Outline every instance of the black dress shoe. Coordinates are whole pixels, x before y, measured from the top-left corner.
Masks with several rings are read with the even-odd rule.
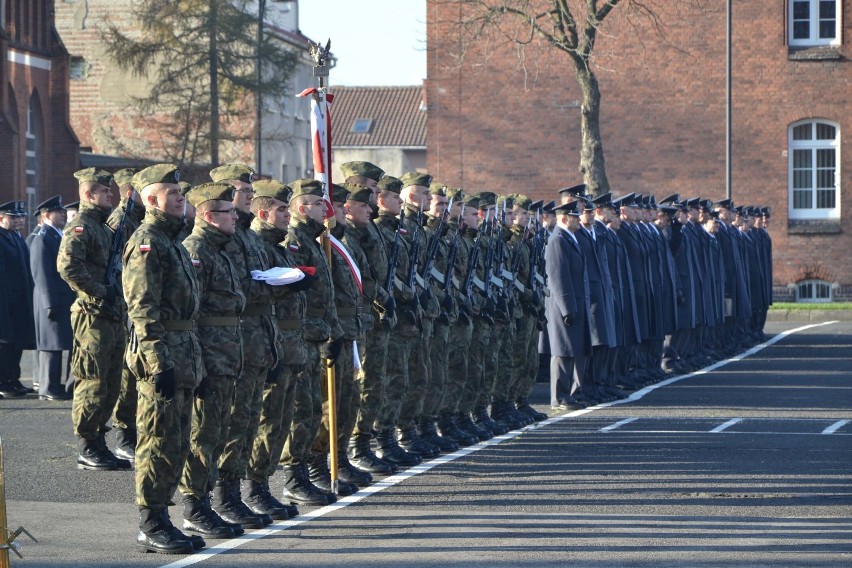
[[[26,395],[26,393],[19,390],[11,383],[5,383],[0,386],[0,396],[7,398],[17,398],[22,397]]]
[[[59,393],[55,394],[51,393],[45,394],[39,394],[39,400],[54,401],[67,401],[72,400],[73,397],[67,393]]]

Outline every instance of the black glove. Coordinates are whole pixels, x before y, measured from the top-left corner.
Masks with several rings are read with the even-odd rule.
[[[313,284],[317,279],[317,277],[306,273],[302,279],[296,282],[287,285],[287,288],[295,292],[300,292],[308,290]]]
[[[166,401],[171,401],[175,395],[176,387],[176,374],[174,368],[172,368],[161,372],[153,376],[153,380],[156,394]]]
[[[194,394],[195,398],[202,400],[206,399],[209,383],[206,375],[195,389]]]
[[[53,321],[58,321],[59,317],[59,310],[56,308],[47,308],[47,316],[48,320]]]
[[[323,360],[330,361],[329,366],[333,365],[339,357],[343,347],[343,339],[342,337],[335,340],[330,340],[320,346],[320,355]]]
[[[574,323],[575,319],[575,315],[574,313],[570,313],[564,316],[563,317],[563,322],[566,326],[570,326]]]

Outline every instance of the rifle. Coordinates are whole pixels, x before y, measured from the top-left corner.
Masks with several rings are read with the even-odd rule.
[[[417,281],[417,268],[420,244],[419,240],[419,236],[421,229],[423,211],[421,206],[417,213],[415,223],[415,230],[412,236],[412,244],[410,254],[409,272],[407,278],[407,285],[413,290],[415,290],[415,283],[419,284],[422,289],[424,287],[422,283]],[[415,302],[416,300],[416,293],[415,295]]]
[[[439,220],[436,230],[428,244],[427,249],[427,255],[421,272],[427,297],[431,297],[431,290],[429,285],[436,271],[433,270],[434,262],[442,234],[446,219],[449,213],[449,209],[452,205],[452,198],[447,208],[442,214]],[[444,279],[443,285],[446,281],[446,275]]]
[[[132,212],[135,203],[131,197],[127,200],[124,212],[116,229],[112,240],[105,274],[104,283],[107,288],[114,288],[121,272],[121,258],[125,242],[124,235],[127,220]]]
[[[385,284],[385,289],[392,301],[393,299],[393,288],[398,260],[400,241],[400,236],[403,225],[404,215],[404,209],[401,209],[399,219],[397,230],[394,234],[394,238],[388,256],[388,269]],[[386,309],[384,306],[380,316],[380,321],[384,324],[388,323],[393,317],[393,309]]]
[[[478,234],[474,241],[468,261],[467,270],[462,287],[464,299],[463,302],[463,307],[469,318],[472,317],[472,286],[476,277],[476,272],[480,251],[480,243],[488,222],[488,217],[491,212],[487,212],[485,217],[480,225]],[[483,318],[491,317],[484,313]],[[480,288],[484,291],[484,285]],[[479,284],[483,284],[480,280]],[[492,319],[490,323],[494,323]]]
[[[454,266],[459,244],[459,234],[462,214],[460,213],[457,222],[457,229],[454,234],[448,252],[447,261],[447,265],[443,287],[443,292],[446,294],[451,294],[453,279]]]

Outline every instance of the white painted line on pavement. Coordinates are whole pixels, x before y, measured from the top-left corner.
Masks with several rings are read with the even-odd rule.
[[[202,550],[171,563],[161,566],[161,568],[181,568],[193,565],[212,557],[266,536],[270,536],[333,512],[397,484],[413,476],[427,471],[439,465],[451,462],[472,453],[514,438],[526,432],[534,430],[574,417],[619,404],[625,404],[638,400],[654,390],[694,376],[702,375],[723,366],[750,356],[792,334],[809,329],[838,323],[836,320],[803,326],[782,332],[763,343],[759,344],[736,356],[715,363],[698,371],[668,379],[634,392],[626,398],[552,417],[542,421],[457,451],[451,454],[444,455],[384,479],[366,488],[360,489],[356,494],[339,499],[336,503],[298,516],[293,519],[276,522],[263,529],[255,530],[233,539]]]
[[[720,433],[732,426],[743,420],[742,418],[734,418],[718,426],[710,431],[710,433]]]
[[[822,434],[828,435],[834,433],[841,428],[850,422],[850,420],[840,420],[833,424],[822,431]]]
[[[609,425],[600,429],[600,432],[609,432],[614,430],[622,426],[630,423],[635,421],[639,419],[639,417],[632,417],[617,422]]]

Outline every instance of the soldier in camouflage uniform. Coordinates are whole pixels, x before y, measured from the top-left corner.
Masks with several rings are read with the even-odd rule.
[[[366,266],[360,266],[363,282],[364,304],[370,306],[371,310],[364,310],[366,337],[359,378],[361,397],[360,406],[348,452],[351,463],[363,472],[388,475],[397,471],[397,466],[381,459],[372,452],[371,441],[375,434],[374,427],[382,406],[388,379],[387,372],[388,344],[391,331],[397,323],[396,303],[392,290],[386,289],[389,267],[388,250],[391,243],[385,243],[382,234],[372,219],[368,218],[362,223],[356,222],[350,217],[347,221],[347,242],[351,249],[361,248],[366,259]],[[378,183],[384,172],[376,166],[368,162],[353,161],[340,166],[347,184],[357,184],[369,188],[372,193],[369,203],[371,210],[377,210],[377,201],[380,190]]]
[[[110,286],[106,285],[106,275],[114,233],[106,225],[112,201],[111,183],[112,174],[92,167],[74,173],[80,184],[80,213],[65,227],[57,259],[57,267],[60,275],[78,295],[71,309],[71,319],[74,341],[71,353],[71,371],[76,377],[75,393],[72,407],[72,420],[78,441],[78,468],[91,470],[129,468],[131,462],[114,456],[107,448],[104,436],[120,390],[122,361],[125,344],[124,314],[119,281]]]
[[[418,434],[423,440],[444,452],[451,452],[458,449],[458,443],[439,434],[436,427],[439,411],[447,394],[447,355],[449,347],[450,331],[458,316],[455,299],[455,290],[452,285],[453,266],[447,268],[448,256],[450,250],[449,225],[449,218],[457,219],[463,204],[459,201],[454,203],[452,212],[447,210],[450,201],[446,195],[446,185],[433,181],[429,189],[431,197],[425,230],[430,246],[435,238],[437,247],[433,263],[433,275],[422,275],[433,279],[432,283],[441,299],[440,316],[434,320],[433,334],[428,345],[424,345],[424,355],[429,361],[430,379],[423,403],[422,411],[417,421]],[[449,287],[444,285],[450,277]]]
[[[378,199],[379,214],[376,220],[376,225],[381,233],[383,241],[387,244],[390,257],[394,241],[398,247],[393,291],[398,319],[393,335],[388,341],[387,360],[387,378],[382,405],[375,422],[378,446],[377,455],[383,460],[398,466],[408,466],[420,464],[422,458],[401,448],[397,439],[395,428],[409,386],[409,357],[412,343],[417,341],[421,333],[420,325],[422,309],[414,291],[408,284],[410,245],[404,236],[407,230],[400,226],[399,216],[402,205],[400,194],[403,182],[391,176],[383,176],[379,182],[380,193]]]
[[[136,417],[137,403],[136,380],[132,372],[123,363],[121,377],[121,384],[113,418],[113,426],[116,436],[116,444],[115,455],[126,460],[135,461],[136,434]],[[140,225],[145,214],[145,210],[138,192],[134,188],[131,182],[137,170],[132,168],[127,168],[116,171],[112,177],[119,189],[120,203],[112,212],[107,220],[107,224],[113,231],[117,231],[124,218],[124,224],[122,239],[122,245],[126,244],[130,236]],[[130,214],[125,214],[130,206]]]
[[[280,335],[280,354],[278,365],[269,372],[264,386],[257,432],[253,445],[247,471],[247,480],[243,488],[243,500],[253,512],[263,513],[280,520],[298,515],[298,509],[293,505],[280,503],[269,491],[269,478],[274,474],[291,427],[297,376],[304,369],[307,362],[307,349],[304,338],[303,325],[306,303],[305,292],[316,278],[306,273],[302,280],[287,286],[290,293],[276,301],[275,308]],[[261,180],[254,183],[255,195],[251,207],[254,217],[250,228],[259,238],[270,261],[274,266],[296,268],[295,260],[282,243],[286,237],[290,221],[289,201],[292,194],[292,188],[276,180]]]
[[[204,367],[204,377],[195,393],[190,441],[190,453],[184,466],[179,488],[183,502],[184,530],[214,539],[232,538],[242,527],[231,527],[212,510],[208,496],[218,476],[217,462],[223,450],[227,437],[235,385],[243,363],[243,343],[239,317],[245,305],[240,279],[230,259],[242,253],[233,240],[237,215],[232,202],[235,187],[226,183],[206,183],[195,187],[185,196],[197,210],[198,216],[191,235],[183,241],[196,271],[201,301],[199,310],[198,329]],[[255,518],[253,528],[263,528],[260,518]]]
[[[322,420],[322,387],[325,365],[334,364],[341,352],[344,333],[339,324],[334,299],[332,276],[325,254],[317,239],[324,231],[323,221],[326,213],[322,182],[309,179],[299,179],[291,184],[293,191],[290,203],[291,221],[285,244],[298,266],[315,267],[317,280],[306,293],[307,303],[304,329],[307,352],[306,366],[297,379],[292,425],[281,459],[284,469],[285,480],[284,497],[292,502],[319,505],[336,502],[336,496],[317,487],[309,479],[308,464],[318,465],[311,450]]]
[[[238,217],[234,234],[235,254],[229,258],[240,281],[247,302],[240,318],[243,340],[243,365],[236,383],[231,409],[231,417],[225,446],[219,459],[219,474],[214,487],[212,501],[213,508],[226,522],[252,527],[259,517],[265,526],[272,523],[271,515],[255,513],[241,500],[241,479],[245,477],[247,466],[259,420],[264,385],[270,370],[275,367],[278,359],[279,333],[273,303],[287,292],[252,278],[251,272],[255,270],[265,271],[272,267],[259,237],[249,229],[253,218],[250,208],[254,192],[252,185],[254,174],[252,169],[242,164],[226,164],[210,170],[212,181],[229,183],[235,187],[233,203]]]
[[[142,550],[169,553],[189,553],[205,544],[200,537],[187,537],[172,525],[168,513],[168,505],[178,485],[179,476],[189,451],[193,393],[203,377],[201,348],[196,331],[199,303],[199,287],[194,268],[187,252],[175,239],[182,226],[183,197],[178,186],[179,171],[172,165],[160,164],[141,170],[134,178],[134,185],[140,188],[147,211],[142,225],[130,238],[125,248],[122,280],[129,318],[132,325],[131,342],[126,355],[128,367],[136,374],[138,395],[136,470],[136,503],[140,510],[140,529],[136,543]]]

